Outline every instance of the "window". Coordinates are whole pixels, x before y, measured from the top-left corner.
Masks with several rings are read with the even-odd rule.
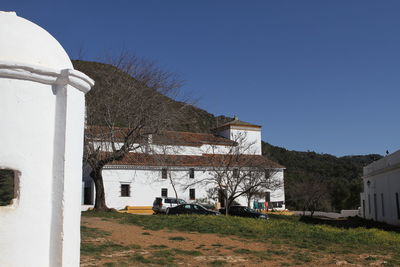
[[[398,219],[400,219],[400,209],[399,200],[399,196],[397,192],[396,195],[396,200],[397,214]]]
[[[362,203],[363,210],[363,214],[362,214],[365,219],[365,200],[363,199],[362,201],[363,205]]]
[[[371,207],[370,194],[368,194],[368,210],[370,216],[371,214]]]
[[[284,203],[283,201],[278,201],[276,202],[271,202],[272,207],[275,208],[282,208]]]
[[[167,168],[163,168],[162,171],[161,175],[162,179],[167,179],[167,173],[168,175],[167,170]]]
[[[130,197],[130,185],[128,184],[121,184],[121,197]]]
[[[239,170],[237,169],[233,169],[233,178],[238,178],[239,176]]]
[[[382,217],[386,216],[385,215],[384,204],[384,197],[382,192],[381,195],[381,199],[382,213]]]
[[[375,220],[377,220],[378,213],[377,202],[377,198],[375,192],[374,194],[374,206]]]
[[[13,199],[17,198],[17,186],[16,173],[14,170],[6,169],[0,169],[0,206],[5,206],[10,205],[13,203]]]
[[[189,196],[190,200],[195,200],[195,189],[190,189],[189,192]]]
[[[189,178],[194,178],[195,177],[195,173],[194,168],[189,168]]]
[[[168,189],[166,188],[162,188],[161,191],[161,196],[164,197],[168,197]]]

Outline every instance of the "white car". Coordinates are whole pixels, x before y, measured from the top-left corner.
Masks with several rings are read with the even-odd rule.
[[[156,197],[153,203],[153,205],[152,210],[153,210],[155,214],[164,213],[165,215],[167,208],[174,207],[181,204],[186,204],[186,201],[182,200],[184,199],[180,199],[169,197]]]

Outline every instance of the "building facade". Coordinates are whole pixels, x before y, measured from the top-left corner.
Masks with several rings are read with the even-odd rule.
[[[400,150],[370,164],[363,169],[363,182],[364,190],[361,194],[361,216],[367,219],[371,219],[375,221],[385,222],[389,224],[400,225]]]
[[[235,180],[235,171],[238,177],[244,173],[259,180],[262,175],[268,175],[268,188],[261,188],[251,199],[252,207],[254,201],[263,203],[268,202],[270,208],[285,209],[284,178],[284,167],[268,159],[261,154],[261,127],[235,119],[213,130],[213,134],[168,131],[156,136],[149,136],[146,146],[142,146],[142,150],[130,152],[123,160],[113,162],[105,166],[102,172],[107,206],[111,208],[122,209],[128,206],[151,206],[156,197],[177,197],[188,202],[198,202],[214,204],[218,206],[224,206],[228,190],[222,193],[216,182],[216,176],[224,174]],[[83,182],[83,197],[85,205],[94,204],[95,190],[90,174],[90,168],[85,168]],[[244,195],[234,200],[243,205],[248,205],[248,197]],[[104,152],[107,153],[107,149],[103,148]]]

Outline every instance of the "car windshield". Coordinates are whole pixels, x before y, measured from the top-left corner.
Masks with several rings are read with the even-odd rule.
[[[255,210],[247,207],[243,208],[247,211],[252,212],[258,212]]]
[[[205,210],[205,208],[203,206],[199,205],[195,204],[197,205],[193,205],[193,209],[200,210]]]
[[[178,199],[178,204],[186,204],[186,201],[182,200],[183,199]]]

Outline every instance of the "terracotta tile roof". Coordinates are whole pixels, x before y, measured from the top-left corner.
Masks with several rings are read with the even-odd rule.
[[[229,164],[233,167],[244,167],[242,166],[251,167],[274,168],[283,168],[285,167],[261,155],[243,155],[237,156],[233,155],[213,154],[204,154],[200,156],[190,155],[158,155],[139,153],[129,153],[121,161],[114,161],[107,165],[122,165],[145,166],[158,166],[191,167],[211,167],[222,166]]]
[[[235,117],[234,120],[231,121],[217,127],[213,129],[213,131],[217,130],[221,130],[227,128],[229,128],[231,126],[238,126],[254,128],[261,128],[261,126],[242,121]]]
[[[202,133],[181,132],[173,131],[166,131],[161,134],[153,136],[153,143],[156,144],[172,145],[195,146],[200,146],[206,144],[215,145],[219,145],[234,146],[238,143],[223,137],[214,134]]]
[[[214,145],[218,145],[235,146],[236,142],[220,136],[214,134],[204,133],[178,132],[179,131],[165,131],[159,134],[152,135],[152,144],[169,145],[194,146],[200,146],[205,144]],[[108,140],[111,135],[110,129],[102,126],[90,126],[86,128],[86,133],[94,137],[101,139]],[[122,140],[128,130],[127,128],[122,128],[114,127],[112,134],[116,140]],[[145,143],[145,140],[140,141]]]

